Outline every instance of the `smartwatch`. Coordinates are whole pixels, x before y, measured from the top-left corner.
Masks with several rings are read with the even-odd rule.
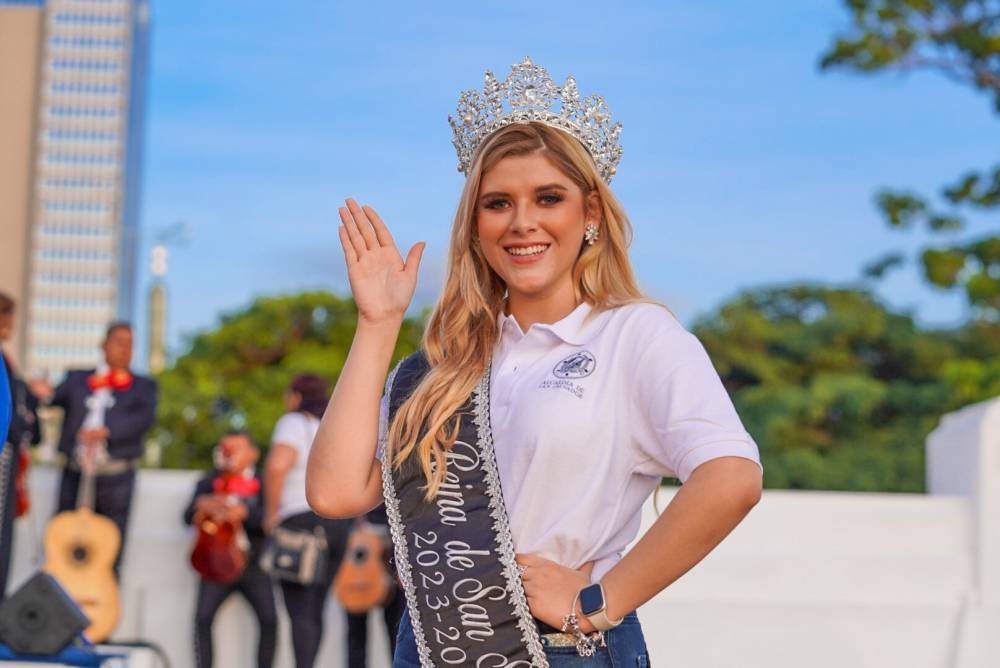
[[[599,631],[607,631],[619,625],[624,619],[612,620],[607,615],[607,607],[603,588],[600,583],[594,583],[580,590],[579,597],[582,615]]]

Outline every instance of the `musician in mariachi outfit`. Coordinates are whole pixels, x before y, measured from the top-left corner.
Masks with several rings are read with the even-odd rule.
[[[14,528],[15,519],[27,510],[27,487],[18,490],[17,484],[23,485],[29,446],[39,444],[40,432],[37,411],[38,401],[16,369],[12,360],[3,349],[3,345],[13,334],[16,305],[13,299],[4,293],[0,293],[0,359],[9,382],[3,386],[9,391],[11,413],[9,426],[6,431],[5,445],[0,453],[0,600],[4,599],[13,554]]]
[[[258,561],[265,539],[263,528],[263,498],[262,481],[255,469],[260,452],[246,431],[233,431],[224,435],[215,449],[216,470],[198,481],[194,494],[184,513],[184,522],[201,528],[205,522],[216,527],[225,521],[239,528],[236,534],[237,548],[243,550],[245,568],[238,574],[227,572],[223,569],[202,568],[195,615],[195,657],[198,668],[211,668],[213,661],[212,626],[218,609],[233,592],[240,592],[252,608],[259,624],[257,668],[268,668],[272,665],[276,646],[277,616],[272,581],[259,567]],[[205,555],[205,561],[212,559],[212,555]]]
[[[77,508],[81,479],[81,465],[92,465],[95,475],[94,511],[111,519],[121,533],[122,544],[114,565],[116,578],[120,573],[120,566],[125,544],[127,523],[136,481],[136,469],[144,453],[144,437],[156,417],[157,387],[154,380],[132,373],[133,332],[130,323],[114,322],[108,328],[101,346],[104,360],[96,369],[70,371],[53,392],[44,382],[33,385],[39,395],[64,411],[58,450],[66,458],[59,489],[57,513]]]
[[[704,559],[757,503],[763,487],[759,457],[701,343],[665,308],[642,295],[627,257],[632,227],[609,186],[621,156],[620,131],[601,96],[580,97],[575,80],[558,85],[545,70],[525,58],[502,83],[487,72],[484,90],[464,92],[451,124],[465,182],[452,230],[445,285],[426,327],[421,350],[399,364],[383,385],[403,319],[413,295],[423,243],[402,256],[376,210],[349,199],[340,212],[339,235],[359,316],[355,338],[311,451],[306,494],[317,513],[352,517],[385,500],[407,603],[397,642],[394,666],[644,666],[650,659],[635,610]],[[625,553],[639,531],[641,508],[665,475],[684,482],[653,526]]]

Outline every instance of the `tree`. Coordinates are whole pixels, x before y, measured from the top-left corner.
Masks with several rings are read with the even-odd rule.
[[[229,428],[246,428],[258,444],[267,445],[275,421],[284,411],[283,394],[293,376],[303,372],[317,373],[334,383],[339,376],[353,337],[358,315],[353,301],[325,292],[310,292],[297,295],[259,298],[244,310],[224,316],[216,329],[198,334],[190,341],[190,349],[158,377],[161,398],[154,438],[162,446],[162,466],[204,468],[211,465],[211,450],[221,434]],[[404,323],[393,358],[399,359],[418,348],[422,327],[420,320],[407,319]]]
[[[985,344],[969,334],[920,331],[910,316],[889,311],[866,291],[819,286],[797,285],[745,291],[691,327],[706,347],[747,428],[761,448],[767,487],[873,491],[922,491],[924,487],[924,442],[942,414],[1000,393],[1000,359],[963,355],[962,340],[967,351],[979,356]]]
[[[995,110],[1000,113],[1000,0],[844,0],[851,17],[851,27],[837,38],[821,60],[822,69],[842,68],[862,72],[935,70],[962,84],[977,89],[991,98]],[[877,204],[890,226],[901,229],[922,225],[936,232],[955,236],[970,225],[963,211],[974,210],[994,215],[1000,205],[1000,164],[984,171],[969,171],[941,190],[942,209],[927,198],[906,190],[883,189],[876,195]],[[962,289],[976,318],[1000,323],[1000,237],[993,233],[928,247],[921,254],[923,275],[932,285],[947,289]],[[866,275],[877,278],[905,261],[901,254],[890,254],[868,265]]]

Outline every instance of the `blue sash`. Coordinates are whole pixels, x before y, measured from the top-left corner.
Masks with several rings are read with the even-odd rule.
[[[2,452],[6,441],[13,411],[10,379],[7,372],[6,363],[3,357],[3,352],[0,350],[0,452]]]

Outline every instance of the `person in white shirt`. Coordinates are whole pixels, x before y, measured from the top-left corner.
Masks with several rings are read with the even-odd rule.
[[[285,395],[286,412],[274,427],[264,473],[264,531],[271,534],[277,525],[311,533],[320,528],[326,537],[328,554],[326,572],[318,576],[316,583],[308,586],[284,580],[280,581],[281,595],[291,623],[293,649],[297,668],[310,668],[314,663],[322,637],[324,608],[332,582],[345,551],[351,521],[321,518],[311,510],[305,495],[306,466],[310,450],[328,399],[328,382],[317,374],[299,374],[292,381]]]
[[[477,490],[459,477],[482,455],[486,487],[498,476],[506,513],[489,515],[499,538],[490,554],[500,570],[517,617],[517,602],[523,594],[537,630],[514,619],[525,648],[490,654],[484,665],[647,665],[648,655],[634,610],[682,576],[724,539],[760,499],[762,480],[758,449],[743,427],[702,345],[665,307],[652,302],[639,290],[626,252],[632,233],[623,209],[607,185],[618,161],[612,150],[596,151],[590,126],[564,123],[566,111],[540,112],[550,95],[545,72],[526,59],[501,86],[488,73],[485,97],[465,105],[452,123],[466,181],[452,230],[448,269],[442,294],[426,328],[419,362],[405,361],[382,390],[401,324],[412,297],[424,243],[413,246],[404,259],[376,210],[349,199],[340,211],[340,236],[359,317],[355,338],[311,451],[306,481],[308,503],[321,515],[351,517],[387,500],[408,607],[397,640],[395,666],[431,665],[469,656],[507,623],[494,622],[484,596],[462,597],[457,583],[451,597],[434,594],[435,576],[450,577],[449,569],[421,570],[439,559],[433,544],[452,536],[446,564],[453,569],[474,563],[456,556],[453,530],[475,539],[464,504]],[[638,534],[641,506],[665,475],[684,483],[657,521],[627,554],[623,550]],[[513,110],[528,109],[534,121],[496,107],[486,123],[476,122],[484,104],[508,94]],[[480,449],[468,448],[462,419],[474,410]],[[421,505],[436,509],[443,522],[432,531],[421,525]],[[405,485],[416,469],[426,495],[418,502]],[[564,109],[574,110],[575,81],[561,88]],[[508,563],[503,541],[512,542],[517,561]],[[587,117],[604,124],[603,105]],[[402,375],[405,395],[395,392]]]

